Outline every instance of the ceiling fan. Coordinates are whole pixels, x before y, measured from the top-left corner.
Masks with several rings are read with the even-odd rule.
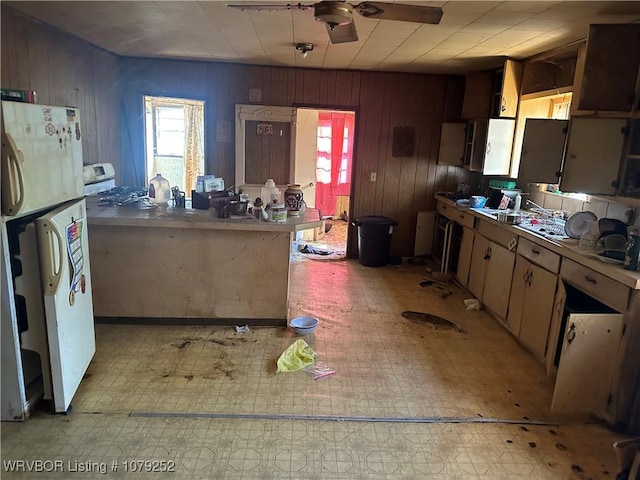
[[[229,5],[229,7],[244,10],[262,11],[275,10],[308,10],[313,9],[315,20],[325,23],[331,42],[335,44],[358,41],[358,37],[353,20],[353,10],[367,18],[434,24],[439,23],[443,13],[441,7],[434,7],[382,2],[372,2],[366,1],[354,5],[343,1],[321,1],[317,3],[307,5],[299,3],[295,4]]]

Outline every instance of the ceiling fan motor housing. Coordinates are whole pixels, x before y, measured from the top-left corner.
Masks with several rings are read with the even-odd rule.
[[[351,5],[345,2],[324,1],[315,5],[314,12],[314,19],[325,23],[332,29],[337,26],[351,23],[353,20],[353,9]]]

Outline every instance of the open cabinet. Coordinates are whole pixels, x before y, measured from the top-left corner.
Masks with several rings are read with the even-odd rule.
[[[554,319],[560,323],[550,330],[549,342],[553,363],[552,367],[557,367],[556,381],[551,408],[553,412],[574,413],[591,413],[613,424],[616,414],[615,383],[616,373],[623,350],[621,346],[625,331],[624,324],[624,314],[596,299],[584,286],[564,280],[559,282],[556,299],[560,299],[556,313],[561,314]],[[598,285],[601,278],[593,274],[582,275],[585,267],[569,265],[569,278],[574,272],[595,282],[590,284],[602,290],[611,289],[606,283]]]

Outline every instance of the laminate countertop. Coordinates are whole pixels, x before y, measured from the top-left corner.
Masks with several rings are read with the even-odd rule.
[[[87,217],[89,225],[119,226],[159,228],[189,228],[211,230],[237,230],[275,232],[291,232],[305,230],[320,227],[322,223],[318,209],[307,208],[305,214],[297,217],[289,216],[285,223],[269,222],[259,220],[249,214],[241,216],[232,216],[228,218],[219,218],[215,209],[202,210],[187,208],[177,208],[169,206],[159,206],[148,209],[142,209],[126,206],[99,206],[97,197],[87,197]]]
[[[622,265],[597,256],[598,250],[594,248],[579,246],[577,239],[551,240],[520,227],[497,221],[494,216],[486,213],[481,209],[463,208],[458,207],[454,201],[440,195],[435,195],[435,199],[462,212],[466,212],[479,218],[511,231],[515,235],[522,237],[576,262],[617,281],[633,289],[640,290],[640,272],[625,270]]]

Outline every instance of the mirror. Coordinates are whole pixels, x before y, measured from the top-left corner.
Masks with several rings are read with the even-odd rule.
[[[235,181],[236,189],[250,187],[261,187],[268,178],[273,178],[277,185],[285,185],[294,181],[296,108],[258,105],[248,105],[236,104],[235,115],[235,136],[236,166]]]

